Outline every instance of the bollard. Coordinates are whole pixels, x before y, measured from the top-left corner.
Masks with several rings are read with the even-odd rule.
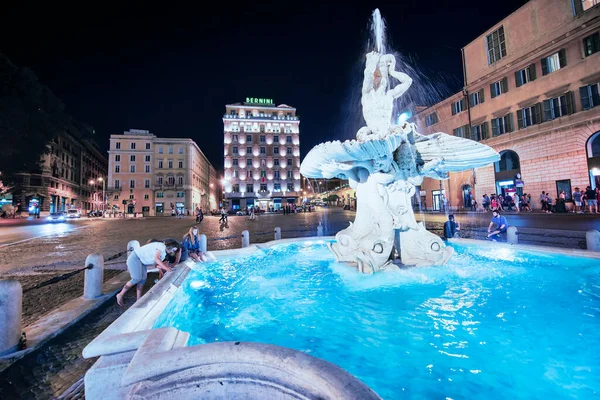
[[[127,257],[136,249],[140,247],[140,245],[139,241],[135,240],[132,240],[128,242],[127,247]]]
[[[249,232],[246,230],[245,229],[242,233],[242,246],[243,248],[248,247],[250,243],[249,236]]]
[[[91,254],[86,258],[85,265],[86,267],[92,265],[92,268],[85,270],[84,283],[84,298],[89,299],[94,299],[102,296],[102,292],[104,269],[104,260],[102,255],[98,254]]]
[[[317,236],[323,236],[323,227],[321,221],[319,221],[319,224],[317,230]]]
[[[518,244],[518,231],[516,227],[514,226],[509,226],[507,229],[507,243],[512,244]]]
[[[205,234],[201,234],[199,237],[200,252],[205,253],[207,252],[207,238]]]
[[[281,238],[281,229],[280,227],[276,227],[274,230],[274,239],[276,240],[280,240]]]
[[[587,250],[592,251],[596,251],[594,252],[600,251],[600,232],[596,230],[590,230],[586,232],[586,242]]]
[[[18,350],[19,343],[21,336],[22,291],[21,284],[15,280],[0,280],[0,356],[8,354]]]

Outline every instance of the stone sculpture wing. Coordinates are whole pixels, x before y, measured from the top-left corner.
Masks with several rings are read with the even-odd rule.
[[[425,176],[436,179],[444,179],[449,172],[457,172],[489,165],[499,160],[500,156],[495,150],[488,146],[472,140],[450,135],[443,133],[436,133],[425,137],[429,140],[417,141],[414,145],[417,157],[417,162],[421,167],[421,173]]]

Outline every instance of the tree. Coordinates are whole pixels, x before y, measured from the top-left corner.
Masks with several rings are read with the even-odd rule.
[[[339,197],[337,194],[330,194],[326,199],[327,203],[330,204],[336,203],[338,201]]]
[[[47,150],[47,143],[71,125],[71,119],[64,111],[64,106],[48,87],[40,83],[33,71],[27,68],[21,68],[12,63],[6,56],[0,53],[0,169],[4,186],[9,187],[14,186],[16,182],[16,174],[20,172],[35,172],[39,171],[41,157]]]

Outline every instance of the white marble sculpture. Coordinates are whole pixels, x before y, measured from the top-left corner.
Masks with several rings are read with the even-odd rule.
[[[448,179],[448,173],[484,166],[500,159],[498,153],[489,147],[474,141],[440,133],[425,136],[417,133],[414,124],[392,125],[393,102],[410,88],[412,80],[408,75],[395,70],[396,60],[393,55],[371,52],[366,55],[366,62],[361,100],[363,116],[367,126],[360,129],[355,140],[327,142],[316,146],[308,153],[301,166],[300,172],[308,178],[331,178],[338,177],[349,180],[351,186],[356,189],[357,206],[355,222],[336,235],[336,242],[330,246],[339,261],[356,263],[359,270],[364,273],[372,273],[383,269],[390,264],[394,246],[394,230],[400,230],[400,247],[398,251],[404,264],[420,266],[442,265],[453,255],[453,249],[446,246],[439,237],[427,231],[422,224],[416,222],[412,208],[411,198],[425,177],[437,179]],[[390,76],[400,82],[394,87],[390,87]],[[379,29],[378,35],[383,35],[381,22],[372,24]],[[380,17],[377,10],[373,19]],[[382,40],[377,40],[378,48]]]

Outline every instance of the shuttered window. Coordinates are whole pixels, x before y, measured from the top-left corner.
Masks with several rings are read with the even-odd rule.
[[[480,141],[485,140],[489,138],[488,131],[488,122],[487,122],[482,123],[482,124],[474,126],[471,127],[471,139],[475,141]]]
[[[543,75],[547,75],[560,69],[566,67],[567,63],[565,49],[562,49],[557,52],[547,57],[541,58],[542,71]]]
[[[501,80],[493,83],[490,85],[490,89],[491,97],[494,98],[508,91],[508,80],[506,77]]]
[[[517,115],[518,129],[523,129],[533,125],[538,124],[542,122],[541,109],[541,103],[538,103],[533,106],[517,110]]]
[[[513,131],[513,117],[511,112],[505,116],[497,118],[491,119],[492,131],[492,136],[496,136]]]
[[[591,55],[599,51],[600,51],[600,32],[597,32],[583,39],[584,53],[586,57]]]
[[[600,94],[599,96],[600,83],[594,83],[596,84],[580,87],[580,92],[582,107],[583,110],[587,110],[600,105]]]
[[[575,108],[573,98],[573,92],[567,92],[566,94],[551,99],[543,100],[543,109],[544,113],[543,115],[544,121],[548,121],[567,115],[571,114],[575,112]]]
[[[515,72],[515,79],[516,87],[519,87],[523,85],[536,79],[536,68],[535,64],[528,65],[528,67]]]
[[[478,91],[470,94],[469,97],[469,103],[470,107],[474,107],[484,102],[484,90],[483,88]]]

